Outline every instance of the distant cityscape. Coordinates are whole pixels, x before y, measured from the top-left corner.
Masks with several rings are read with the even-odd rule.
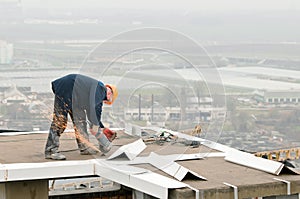
[[[281,70],[281,76],[277,78],[275,83],[282,83],[283,87],[275,89],[257,89],[249,87],[226,85],[226,77],[224,81],[226,90],[227,107],[213,107],[213,98],[206,94],[206,91],[202,91],[199,98],[191,96],[185,100],[186,106],[180,106],[176,102],[164,99],[163,91],[153,92],[154,99],[144,92],[152,92],[153,88],[148,91],[142,91],[140,105],[137,93],[131,99],[131,103],[127,106],[122,98],[129,98],[124,96],[120,96],[120,102],[112,109],[105,107],[103,118],[106,123],[113,126],[124,127],[124,122],[128,121],[143,125],[150,125],[165,126],[175,129],[193,128],[195,124],[201,124],[204,129],[204,136],[239,149],[250,151],[265,150],[276,148],[285,148],[298,145],[298,127],[300,116],[299,104],[300,100],[300,92],[295,92],[298,88],[287,89],[286,84],[298,86],[299,82],[296,70],[289,75],[290,70],[281,69],[277,67],[259,65],[255,66],[249,66],[245,63],[239,59],[238,63],[233,59],[227,59],[231,62],[219,68],[220,73],[233,79],[237,73],[246,75],[251,71],[250,77],[255,82],[256,78],[273,83],[277,70]],[[73,67],[61,69],[49,63],[44,67],[39,66],[38,62],[33,66],[30,59],[22,61],[28,65],[18,68],[14,68],[15,60],[21,61],[15,53],[11,55],[11,62],[2,63],[0,95],[1,104],[0,108],[1,112],[1,130],[20,130],[25,131],[48,130],[51,120],[53,97],[50,87],[50,81],[64,74],[80,72],[80,68]],[[214,129],[212,124],[216,120],[224,120],[224,127],[221,133]],[[123,59],[124,63],[121,68],[126,68],[127,62],[134,63],[131,56],[129,60]],[[191,70],[182,65],[173,70]],[[270,71],[270,75],[260,72],[264,67],[266,71]],[[1,57],[9,56],[3,49]],[[14,46],[2,41],[2,46]],[[111,116],[112,112],[119,119],[115,120]],[[114,77],[105,77],[106,79],[117,78],[118,74]],[[121,87],[126,94],[127,87]],[[176,89],[183,90],[177,84]],[[143,81],[139,79],[133,81]],[[122,63],[118,61],[117,65]]]
[[[102,16],[96,15],[97,9],[90,8],[91,12],[86,17],[72,9],[66,10],[25,9],[20,1],[0,1],[0,129],[25,131],[48,130],[52,118],[53,96],[50,86],[51,81],[65,74],[74,73],[84,73],[99,77],[109,63],[112,69],[102,76],[100,81],[111,81],[119,84],[121,96],[114,108],[104,107],[103,119],[108,125],[122,127],[128,121],[141,125],[149,125],[164,126],[178,130],[190,129],[199,123],[203,128],[203,136],[243,150],[252,151],[298,146],[300,139],[300,41],[297,40],[298,30],[289,35],[289,39],[285,40],[274,36],[264,40],[256,39],[254,34],[249,34],[250,39],[236,38],[232,34],[216,37],[221,31],[194,29],[195,22],[207,28],[213,25],[202,21],[189,21],[190,17],[198,17],[194,12],[185,19],[174,11],[160,15],[169,15],[186,25],[181,29],[173,21],[168,28],[173,28],[195,38],[208,53],[216,70],[212,72],[205,71],[209,66],[205,65],[197,66],[210,77],[205,81],[195,72],[195,68],[179,57],[167,52],[151,50],[139,50],[123,55],[116,60],[114,56],[121,46],[130,45],[133,40],[124,40],[108,41],[111,48],[98,52],[95,48],[120,31],[149,26],[160,16],[152,18],[147,14],[141,14],[143,11],[134,11],[129,17],[120,11],[122,17],[104,11]],[[207,88],[206,82],[214,81],[215,72],[219,73],[222,82],[217,87],[224,87],[224,93],[215,93]],[[268,27],[258,23],[263,35],[271,35]],[[214,123],[222,121],[222,131],[214,127]],[[193,51],[183,44],[182,48],[194,56]],[[236,30],[245,35],[251,31],[251,27],[246,30]],[[158,39],[150,42],[157,43],[165,42]],[[212,38],[222,38],[217,41]],[[164,82],[167,88],[161,86]],[[149,82],[154,84],[147,87]],[[221,103],[225,98],[226,104]]]

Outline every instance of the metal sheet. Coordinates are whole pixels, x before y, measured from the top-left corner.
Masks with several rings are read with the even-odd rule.
[[[89,161],[71,161],[57,162],[35,163],[28,163],[8,164],[4,164],[0,169],[0,175],[1,173],[0,181],[4,182],[7,181],[12,181],[40,179],[58,178],[69,177],[85,176],[94,175],[94,169],[92,161],[88,160]]]
[[[143,164],[148,163],[148,156],[144,157],[137,157],[132,160],[120,160],[116,159],[110,160],[104,160],[107,161],[107,164],[123,165],[132,165]]]
[[[286,183],[287,187],[287,195],[291,195],[291,182],[289,181],[277,178],[273,178],[273,179],[281,182]]]
[[[212,152],[210,153],[202,153],[184,154],[178,154],[164,155],[163,158],[171,161],[190,160],[207,158],[212,157],[225,157],[225,153],[219,152]],[[132,165],[145,164],[150,163],[149,158],[149,156],[144,156],[146,157],[137,157],[133,160],[108,160],[107,159],[108,163],[120,165],[120,164],[125,165]]]
[[[187,185],[183,183],[177,181],[158,174],[152,172],[147,170],[131,166],[127,166],[121,165],[118,166],[114,165],[107,165],[107,163],[99,160],[95,167],[95,172],[100,176],[112,180],[116,182],[148,194],[158,198],[163,198],[168,199],[168,190],[171,189],[187,187]]]
[[[225,153],[221,152],[210,152],[206,153],[202,153],[186,154],[177,154],[165,155],[163,156],[169,159],[172,159],[174,161],[186,160],[201,159],[212,157],[225,157]]]
[[[136,141],[126,145],[121,146],[118,150],[113,153],[108,159],[114,159],[121,156],[125,155],[129,160],[132,160],[143,151],[146,147],[146,146],[142,139],[140,139]]]
[[[140,126],[129,123],[126,123],[125,126],[125,133],[129,135],[138,136],[140,137],[141,135],[141,128]]]
[[[81,177],[95,175],[111,180],[140,191],[159,198],[163,198],[167,199],[169,190],[170,189],[187,187],[187,185],[177,181],[141,168],[129,166],[124,166],[110,165],[103,161],[95,160],[88,160],[86,161],[68,161],[58,162],[36,163],[12,164],[6,164],[0,165],[0,182],[41,179],[48,179],[72,177]]]
[[[125,128],[124,132],[129,135],[132,135],[132,124],[131,123],[127,123],[125,124]]]
[[[234,191],[234,199],[238,199],[238,187],[229,183],[225,182],[223,184],[227,186],[232,187]]]
[[[248,167],[256,169],[270,173],[277,175],[279,175],[279,174],[284,166],[282,163],[266,159],[254,156],[255,155],[251,154],[237,150],[232,150],[231,152],[226,154],[225,160],[231,162],[242,165]]]
[[[108,161],[97,159],[99,160],[95,160],[99,165],[114,169],[115,170],[119,171],[123,173],[130,174],[138,174],[148,172],[150,171],[139,167],[137,167],[126,165],[120,165],[112,164],[110,163],[114,161]]]
[[[152,152],[150,155],[149,159],[149,163],[159,169],[172,176],[180,181],[181,181],[189,174],[190,174],[196,178],[203,180],[206,180],[206,178],[184,167],[175,162],[169,160],[164,158],[164,156],[161,156],[156,154]]]
[[[0,165],[0,182],[2,182],[6,181],[7,177],[7,170],[5,169],[5,165],[1,164]]]
[[[152,173],[146,173],[142,174],[134,175],[131,182],[134,187],[136,187],[136,189],[153,196],[158,198],[167,199],[168,199],[168,193],[170,189],[174,189],[188,187],[185,183],[180,182],[161,175],[154,173],[150,172]]]

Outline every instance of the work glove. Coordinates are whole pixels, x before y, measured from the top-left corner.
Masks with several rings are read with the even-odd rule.
[[[117,134],[116,132],[109,129],[110,128],[105,128],[104,127],[103,132],[109,141],[111,142],[116,138]]]

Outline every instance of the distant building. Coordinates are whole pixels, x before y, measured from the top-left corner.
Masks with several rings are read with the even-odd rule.
[[[264,91],[258,92],[257,90],[254,94],[254,98],[258,101],[263,102],[269,104],[295,104],[300,103],[300,90],[292,90],[288,91]]]
[[[153,113],[151,108],[141,108],[140,113],[138,108],[129,108],[125,110],[125,120],[134,120],[155,121],[178,121],[183,120],[183,116],[182,109],[179,107],[167,107],[163,109],[155,109],[154,108]],[[207,108],[201,107],[196,109],[194,108],[188,108],[184,111],[186,116],[185,120],[190,121],[194,121],[198,120],[205,121],[209,121],[213,119],[217,119],[225,117],[226,113],[226,112],[225,108],[217,108],[211,107]]]
[[[11,64],[13,59],[13,44],[9,43],[5,41],[1,41],[0,39],[0,64]]]
[[[13,86],[9,88],[2,93],[1,102],[8,105],[14,103],[26,104],[30,103],[30,101],[27,96],[20,92],[16,86]]]
[[[133,108],[129,108],[125,109],[124,116],[125,120],[138,120],[155,122],[160,121],[192,121],[190,122],[199,121],[211,121],[211,120],[224,118],[226,115],[226,109],[223,107],[213,107],[213,102],[214,102],[213,98],[209,97],[187,97],[186,101],[187,105],[179,107],[179,106],[166,107],[162,107],[157,104],[154,105],[153,108],[149,107]]]
[[[154,108],[153,113],[151,108],[141,108],[140,113],[138,108],[129,108],[125,110],[125,119],[128,120],[146,120],[150,121],[155,120],[153,121],[161,120],[165,121],[166,120],[169,118],[170,119],[174,119],[175,115],[173,114],[179,115],[178,118],[180,121],[180,109],[177,110],[176,113],[172,111],[165,109],[160,109]]]

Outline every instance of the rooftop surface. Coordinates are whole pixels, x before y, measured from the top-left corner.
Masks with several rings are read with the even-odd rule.
[[[223,157],[207,157],[202,159],[198,159],[181,161],[176,161],[177,163],[194,172],[206,178],[208,180],[203,180],[192,178],[185,178],[182,182],[187,184],[195,189],[199,190],[201,196],[205,198],[233,198],[234,190],[223,183],[228,183],[237,187],[239,198],[244,198],[260,196],[283,195],[287,195],[287,184],[277,180],[275,178],[291,182],[291,193],[300,193],[300,175],[293,174],[288,172],[282,172],[279,176],[226,161]],[[0,135],[0,164],[27,163],[55,162],[52,160],[48,160],[44,159],[44,149],[47,137],[47,133],[42,134],[34,134],[7,136]],[[60,137],[61,144],[60,149],[67,158],[66,162],[73,160],[106,159],[121,146],[133,142],[139,138],[133,137],[119,131],[118,137],[113,143],[113,149],[105,156],[101,154],[91,156],[89,155],[80,155],[76,143],[74,133],[65,133]],[[148,144],[145,150],[138,156],[146,156],[153,152],[161,155],[178,154],[212,153],[216,151],[202,145],[196,149],[178,142],[167,142],[161,145],[156,143]],[[182,196],[188,198],[194,198],[195,195],[191,189],[186,188],[172,191],[169,196],[173,198],[178,198]],[[144,168],[156,173],[175,179],[162,171],[148,164],[139,164],[134,166]],[[90,141],[96,145],[96,139],[91,136]]]

